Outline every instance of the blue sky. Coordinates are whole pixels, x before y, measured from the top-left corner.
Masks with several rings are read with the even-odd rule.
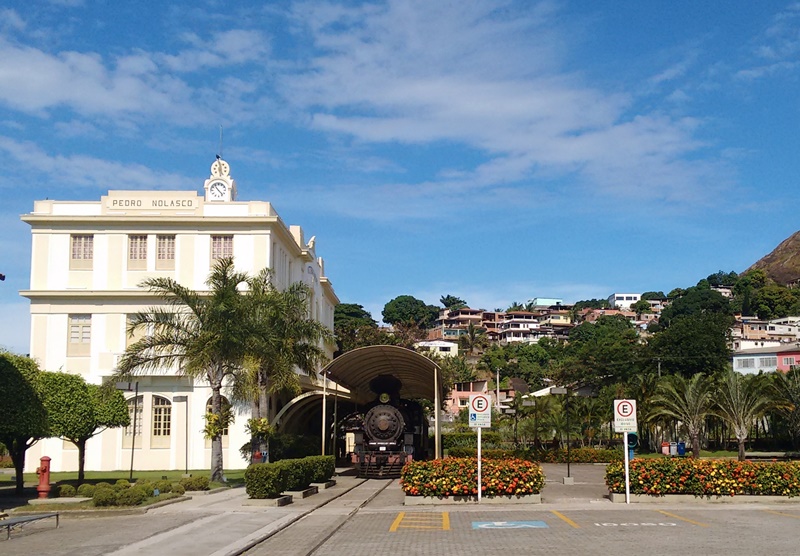
[[[0,158],[3,162],[0,251],[0,344],[24,354],[28,348],[28,304],[17,292],[28,287],[30,236],[19,216],[30,211],[36,198],[96,200],[109,189],[201,189],[218,148],[218,128],[224,126],[224,151],[243,200],[270,200],[287,223],[302,225],[326,261],[326,271],[342,301],[364,304],[378,320],[384,303],[397,295],[412,294],[434,305],[443,294],[459,295],[472,306],[491,309],[535,297],[560,297],[569,302],[627,291],[669,290],[690,285],[718,270],[741,272],[796,230],[800,169],[800,3],[736,1],[717,3],[431,1],[345,2],[116,2],[83,0],[13,0],[0,7]]]

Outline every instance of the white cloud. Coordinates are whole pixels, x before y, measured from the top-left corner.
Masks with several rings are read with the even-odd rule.
[[[21,31],[26,28],[26,23],[16,10],[7,8],[5,9],[0,9],[0,30],[10,30]]]
[[[35,144],[28,142],[20,142],[8,137],[0,136],[0,152],[6,160],[13,160],[39,174],[46,176],[55,183],[65,186],[75,186],[99,189],[196,189],[196,183],[183,176],[172,173],[155,171],[143,165],[135,164],[124,164],[83,155],[67,156],[48,154]]]
[[[461,187],[494,187],[499,184],[530,183],[538,174],[572,176],[574,182],[598,193],[668,201],[706,201],[704,181],[720,171],[720,163],[694,160],[692,154],[705,146],[695,139],[698,120],[635,110],[632,96],[604,91],[561,69],[567,50],[564,29],[552,15],[551,5],[516,11],[509,5],[477,0],[456,4],[390,1],[384,6],[369,5],[351,9],[325,4],[303,4],[296,15],[321,51],[306,70],[285,76],[279,86],[289,103],[312,114],[311,125],[316,129],[351,136],[364,143],[399,143],[420,144],[447,141],[478,149],[486,156],[473,169],[459,169]],[[692,61],[688,60],[655,77],[658,82],[678,78]],[[405,192],[438,187],[451,188],[457,184],[449,180],[404,188]]]

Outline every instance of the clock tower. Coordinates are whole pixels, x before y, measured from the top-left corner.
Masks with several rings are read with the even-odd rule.
[[[228,163],[219,157],[211,164],[211,176],[206,180],[204,185],[206,202],[229,202],[236,200],[236,183],[230,176],[230,168]]]

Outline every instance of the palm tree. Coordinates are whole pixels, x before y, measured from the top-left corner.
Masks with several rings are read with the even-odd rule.
[[[751,427],[772,405],[772,401],[766,393],[761,377],[753,376],[747,377],[733,371],[729,370],[718,383],[716,408],[714,412],[731,426],[737,439],[738,445],[738,461],[745,461],[745,444]]]
[[[776,406],[780,414],[783,415],[787,422],[794,447],[798,447],[800,436],[800,367],[793,367],[786,373],[775,373],[773,385],[773,390],[775,397]]]
[[[484,330],[480,327],[476,326],[473,322],[469,322],[464,334],[461,334],[458,338],[459,347],[464,350],[467,350],[471,356],[478,350],[488,345],[488,339]]]
[[[146,372],[165,372],[171,368],[177,368],[178,373],[196,380],[203,380],[210,386],[212,393],[210,414],[207,418],[206,434],[211,438],[211,481],[223,480],[222,431],[230,422],[230,411],[223,407],[221,389],[239,373],[246,351],[248,319],[243,318],[243,295],[238,289],[246,284],[248,276],[244,273],[235,272],[232,258],[224,258],[215,264],[206,282],[209,292],[199,292],[186,288],[170,278],[148,278],[141,285],[165,300],[167,307],[153,307],[133,315],[129,323],[128,334],[143,330],[148,333],[127,348],[118,365],[118,374],[123,377]]]
[[[702,373],[697,373],[688,380],[681,375],[674,375],[666,377],[660,382],[653,400],[653,417],[663,416],[677,420],[685,429],[691,442],[693,457],[699,458],[700,452],[700,436],[707,416],[711,414],[714,393],[712,381]]]
[[[253,403],[253,419],[267,418],[267,394],[284,390],[297,395],[300,391],[300,383],[297,369],[308,375],[313,374],[327,359],[322,343],[334,341],[332,332],[322,323],[310,317],[309,304],[312,290],[306,285],[297,281],[281,292],[272,285],[270,271],[266,269],[248,281],[250,293],[244,301],[249,334],[245,367],[247,371],[236,384],[233,394],[234,399]]]

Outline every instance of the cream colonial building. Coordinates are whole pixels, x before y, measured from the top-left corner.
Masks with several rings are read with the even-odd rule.
[[[118,357],[133,340],[125,333],[128,315],[163,302],[138,286],[145,277],[171,277],[184,286],[197,290],[208,289],[204,283],[216,259],[233,256],[237,270],[253,273],[265,267],[273,268],[275,285],[280,289],[298,280],[307,283],[313,290],[310,306],[311,316],[333,329],[333,312],[338,300],[324,270],[323,260],[315,255],[315,238],[306,241],[300,226],[286,226],[268,201],[237,202],[237,187],[226,161],[215,160],[201,196],[195,191],[110,191],[98,201],[35,201],[33,212],[21,217],[32,229],[31,288],[20,293],[31,301],[31,354],[45,370],[80,374],[90,383],[100,384],[114,373]],[[130,467],[132,442],[135,469],[207,469],[210,465],[210,443],[202,437],[203,417],[210,402],[210,389],[201,382],[194,383],[170,370],[137,377],[139,393],[135,405],[132,392],[126,393],[132,417],[136,404],[136,438],[133,427],[105,431],[87,443],[86,470],[118,470]],[[28,451],[27,467],[35,469],[42,454],[50,456],[53,471],[77,469],[77,451],[73,444],[56,439],[44,439]],[[238,408],[236,419],[223,440],[225,468],[241,468],[247,465],[238,450],[248,439],[244,429],[250,408]],[[274,398],[271,402],[271,418],[281,408]]]

